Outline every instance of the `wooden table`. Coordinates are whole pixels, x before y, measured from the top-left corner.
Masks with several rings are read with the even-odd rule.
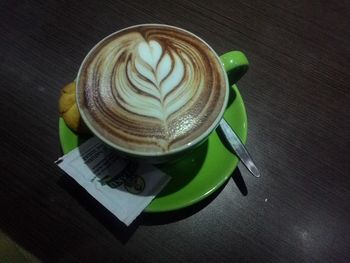
[[[350,262],[350,149],[350,33],[350,4],[346,1],[276,1],[231,1],[227,0],[207,1],[136,1],[105,0],[101,1],[7,0],[0,3],[0,50],[1,124],[0,229],[15,247],[23,249],[37,259],[46,262]],[[143,214],[127,229],[88,195],[53,163],[61,154],[58,133],[58,99],[61,87],[74,79],[83,58],[94,44],[110,33],[131,25],[150,22],[170,24],[188,29],[203,38],[220,54],[230,50],[242,50],[250,60],[250,70],[238,84],[246,105],[249,127],[247,145],[262,173],[261,179],[253,178],[241,165],[224,187],[203,202],[184,210],[163,214]],[[0,256],[7,252],[0,249]],[[31,261],[29,256],[22,257]]]

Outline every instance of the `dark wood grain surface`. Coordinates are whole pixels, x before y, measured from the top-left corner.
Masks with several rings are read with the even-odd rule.
[[[140,1],[105,0],[101,1],[8,0],[0,2],[0,113],[1,121],[0,230],[17,245],[44,262],[350,262],[350,94],[349,90],[350,76],[350,1],[279,1],[275,0],[235,1],[224,0],[210,1]],[[91,47],[103,37],[126,26],[148,22],[165,23],[186,28],[203,38],[220,54],[230,50],[242,50],[250,60],[250,70],[238,84],[246,105],[249,125],[247,145],[262,173],[261,179],[253,178],[241,165],[224,187],[203,202],[182,211],[164,214],[142,214],[128,229],[121,224],[52,163],[61,155],[58,134],[58,99],[61,87],[74,79],[81,62]]]

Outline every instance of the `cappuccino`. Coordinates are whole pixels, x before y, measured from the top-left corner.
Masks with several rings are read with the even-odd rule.
[[[206,138],[218,124],[223,115],[227,103],[228,93],[228,86],[227,77],[219,58],[209,45],[197,36],[183,29],[165,25],[147,24],[127,28],[110,35],[97,44],[89,53],[81,65],[77,80],[77,103],[83,119],[87,125],[98,137],[118,150],[132,155],[153,156],[168,154],[178,152]]]

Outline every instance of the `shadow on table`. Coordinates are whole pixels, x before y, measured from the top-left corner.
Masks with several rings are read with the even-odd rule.
[[[158,225],[167,224],[185,219],[195,214],[210,204],[222,191],[225,187],[228,182],[227,180],[223,185],[212,194],[206,198],[195,204],[185,208],[173,211],[168,212],[156,213],[149,213],[145,212],[141,214],[141,216],[136,220],[142,225]],[[247,187],[241,174],[240,170],[238,168],[231,174],[232,179],[243,196],[247,196],[248,192]]]
[[[241,173],[238,167],[237,168],[232,174],[231,177],[232,179],[235,183],[237,187],[243,196],[247,196],[248,194],[248,190]]]
[[[131,225],[127,227],[90,195],[71,178],[68,176],[62,176],[58,183],[68,192],[95,218],[110,232],[120,241],[125,244],[131,237],[140,225],[159,225],[166,224],[182,220],[195,214],[207,206],[219,195],[226,185],[228,181],[225,183],[211,195],[199,202],[189,207],[174,211],[159,213],[142,213]],[[239,169],[235,169],[231,176],[243,196],[247,196],[248,192],[246,185]]]
[[[63,176],[59,179],[58,184],[63,188],[82,206],[94,217],[110,232],[120,241],[125,244],[130,238],[136,230],[138,226],[137,222],[134,222],[128,227],[120,221],[110,212],[95,199],[78,184],[69,176]]]

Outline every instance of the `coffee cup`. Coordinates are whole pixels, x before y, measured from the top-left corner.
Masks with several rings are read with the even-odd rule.
[[[76,98],[78,107],[84,122],[94,134],[121,154],[126,156],[139,158],[153,162],[160,162],[181,156],[204,142],[220,123],[228,103],[230,85],[229,80],[237,80],[244,74],[248,67],[248,62],[243,53],[236,51],[226,53],[220,58],[210,46],[202,39],[189,31],[173,26],[161,24],[142,24],[123,29],[108,36],[95,45],[85,58],[80,67],[77,78]]]

